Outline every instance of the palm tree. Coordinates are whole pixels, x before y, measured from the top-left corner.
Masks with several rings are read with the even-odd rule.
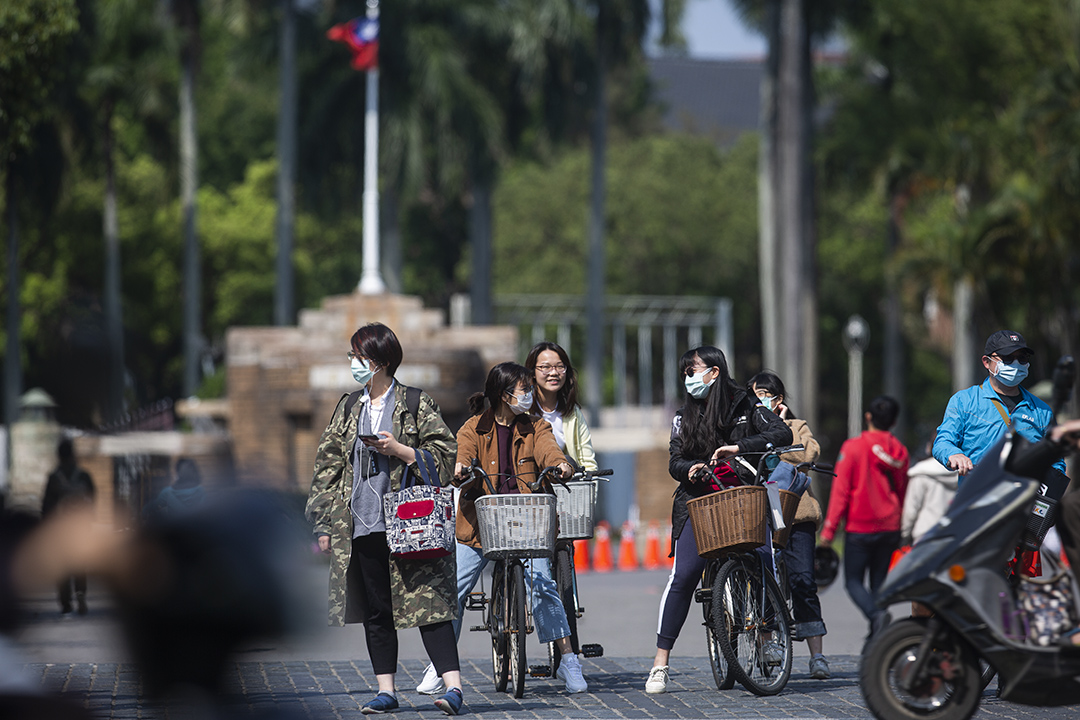
[[[180,56],[180,81],[179,94],[180,116],[180,174],[182,218],[182,230],[184,238],[184,328],[183,335],[184,357],[183,391],[186,396],[192,396],[198,386],[200,357],[204,345],[201,330],[201,279],[200,256],[197,232],[197,212],[196,195],[198,184],[197,113],[195,102],[195,87],[201,52],[201,12],[199,0],[172,0],[172,11],[179,36]]]
[[[103,228],[106,260],[105,265],[104,300],[106,333],[109,351],[109,382],[106,419],[112,422],[123,413],[125,373],[121,292],[121,266],[117,203],[114,118],[119,104],[128,104],[138,117],[163,116],[167,104],[162,95],[166,83],[161,58],[165,28],[153,5],[136,0],[101,0],[94,6],[92,59],[83,86],[89,107],[98,108],[105,181]]]

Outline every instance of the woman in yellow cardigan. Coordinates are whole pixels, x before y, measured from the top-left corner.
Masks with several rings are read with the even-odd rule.
[[[592,445],[590,432],[577,398],[577,376],[566,351],[556,343],[545,341],[533,346],[524,365],[534,377],[536,392],[531,414],[547,420],[561,449],[579,465],[588,470],[598,469]]]

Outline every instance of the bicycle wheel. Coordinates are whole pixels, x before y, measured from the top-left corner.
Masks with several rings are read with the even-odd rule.
[[[521,698],[524,692],[525,678],[527,674],[526,647],[526,622],[524,566],[518,561],[511,566],[508,593],[508,657],[512,691],[514,698]]]
[[[490,600],[488,604],[488,626],[492,643],[493,679],[497,692],[505,692],[509,674],[507,644],[507,624],[504,619],[507,615],[505,582],[506,574],[503,564],[500,560],[496,564],[492,577],[492,591]]]
[[[792,645],[789,621],[783,597],[771,576],[762,576],[756,555],[729,560],[719,571],[713,584],[712,599],[713,623],[720,646],[728,662],[729,669],[743,686],[755,694],[764,696],[777,694],[785,687],[790,677],[792,662]]]
[[[714,624],[712,609],[712,601],[703,603],[702,607],[706,629],[706,638],[710,664],[718,690],[729,690],[734,686],[735,676],[730,670],[727,660],[719,644],[717,637],[717,630]],[[719,564],[715,562],[709,562],[706,567],[702,582],[703,587],[711,587]],[[727,628],[727,623],[723,626]]]

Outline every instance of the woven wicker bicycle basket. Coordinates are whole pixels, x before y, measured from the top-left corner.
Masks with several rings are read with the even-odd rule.
[[[547,557],[552,555],[556,536],[556,496],[551,494],[502,494],[482,496],[476,499],[475,504],[482,550],[485,557],[491,559],[511,557]]]
[[[687,501],[687,505],[699,555],[706,558],[715,558],[730,554],[743,552],[763,546],[766,541],[768,502],[766,489],[761,486],[742,486],[731,488]],[[783,547],[790,532],[790,520],[794,518],[800,496],[785,490],[780,490],[781,504],[787,528],[774,536],[774,546]]]

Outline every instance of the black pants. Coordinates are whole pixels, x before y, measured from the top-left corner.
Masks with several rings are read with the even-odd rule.
[[[895,531],[875,533],[847,533],[845,538],[844,555],[845,587],[850,597],[867,619],[872,621],[877,614],[883,612],[875,603],[877,592],[887,576],[892,553],[899,546],[900,532]],[[864,584],[868,575],[869,585]]]
[[[66,613],[72,611],[72,585],[74,584],[75,592],[85,595],[87,588],[87,576],[84,574],[65,577],[57,585],[59,600],[62,611]]]
[[[792,603],[793,618],[795,625],[795,639],[800,640],[826,634],[826,629],[822,618],[820,602],[813,570],[814,551],[816,543],[816,526],[812,521],[795,525],[792,529],[784,554]]]
[[[364,619],[366,643],[375,675],[392,674],[397,671],[398,639],[394,624],[391,593],[390,556],[384,532],[353,538],[351,559],[347,574],[347,586],[351,601],[355,600],[361,606]],[[455,635],[450,620],[419,627],[425,649],[439,675],[460,669]]]

